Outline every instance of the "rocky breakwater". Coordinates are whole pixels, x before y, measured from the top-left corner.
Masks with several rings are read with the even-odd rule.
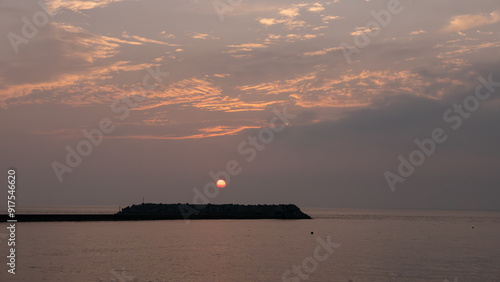
[[[124,208],[115,215],[118,217],[134,218],[169,219],[311,219],[311,217],[303,212],[295,205],[291,204],[269,205],[250,205],[228,204],[221,204],[217,205],[213,204],[200,205],[188,204],[156,204],[148,203],[144,204],[134,205]]]

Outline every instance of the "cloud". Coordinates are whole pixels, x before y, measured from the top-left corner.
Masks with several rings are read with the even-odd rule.
[[[73,0],[70,1],[66,0],[50,0],[45,4],[52,10],[57,10],[62,8],[70,10],[76,12],[83,10],[88,10],[96,8],[100,8],[108,6],[111,2],[120,2],[125,0],[95,0],[91,1]]]
[[[425,34],[426,32],[425,30],[421,29],[419,30],[410,32],[410,35],[414,35]]]
[[[500,47],[500,40],[494,41],[490,41],[492,40],[487,41],[479,42],[475,40],[470,40],[464,39],[464,42],[451,42],[437,45],[436,47],[446,48],[446,50],[442,52],[437,55],[438,58],[446,58],[453,57],[462,56],[466,54],[475,53],[481,51],[485,52],[484,48],[485,49],[492,49],[492,51]]]
[[[296,20],[296,18],[300,16],[300,9],[308,5],[309,4],[294,4],[289,8],[284,8],[279,10],[280,19],[274,18],[258,18],[259,23],[268,26],[270,26],[283,23],[288,29],[293,29],[305,26],[306,22],[301,20]]]
[[[313,28],[314,31],[326,28],[328,28],[328,26],[318,26]]]
[[[120,44],[140,45],[143,43],[124,40],[113,37],[93,34],[80,27],[63,23],[54,23],[56,30],[54,37],[57,40],[66,44],[67,49],[61,51],[70,53],[69,55],[83,58],[89,62],[93,62],[97,59],[111,57],[117,54]]]
[[[260,20],[259,18],[259,23],[263,24],[264,25],[269,26],[284,22],[283,20],[279,20],[272,18],[261,18]]]
[[[304,56],[313,56],[324,55],[330,52],[337,51],[337,50],[341,50],[344,48],[340,47],[332,47],[330,48],[325,48],[321,50],[311,52],[307,52],[302,54]]]
[[[307,9],[310,12],[320,12],[324,10],[325,9],[322,4],[318,3],[315,3],[315,4]]]
[[[237,97],[229,97],[222,94],[222,89],[213,81],[209,79],[196,77],[191,77],[171,84],[167,86],[161,84],[152,92],[148,94],[148,99],[141,104],[136,110],[144,111],[145,110],[158,109],[165,106],[180,106],[185,107],[187,106],[208,111],[234,112],[255,111],[262,111],[269,105],[282,103],[278,100],[266,101],[246,101]],[[215,77],[221,78],[220,75]]]
[[[376,27],[371,28],[361,27],[356,27],[356,30],[350,33],[351,36],[355,36],[360,35],[364,33],[370,33],[370,32],[378,30],[378,28]]]
[[[343,19],[343,17],[337,16],[324,16],[323,18],[322,16],[322,21],[325,23],[329,23],[329,22],[334,20]]]
[[[153,65],[149,63],[140,63],[132,64],[128,61],[111,59],[118,54],[121,47],[125,45],[139,46],[144,43],[90,33],[82,28],[65,23],[53,23],[47,30],[48,35],[40,35],[41,40],[30,42],[23,51],[23,55],[16,57],[12,60],[0,60],[0,75],[2,82],[0,89],[0,102],[12,98],[28,97],[35,92],[58,91],[64,89],[71,93],[82,86],[78,83],[85,83],[86,88],[108,78],[111,73],[122,71],[133,71]],[[49,96],[45,97],[50,100]]]
[[[245,130],[252,129],[260,128],[261,126],[253,125],[255,126],[217,126],[197,129],[197,133],[191,134],[179,134],[157,135],[146,134],[136,135],[123,135],[108,137],[111,139],[135,139],[158,140],[173,140],[196,139],[236,135],[240,133]]]
[[[351,71],[341,74],[337,77],[333,78],[325,75],[326,70],[319,71],[298,75],[294,78],[250,85],[239,86],[236,88],[246,94],[259,95],[272,95],[281,96],[285,95],[294,100],[295,105],[305,108],[344,108],[366,106],[376,101],[386,97],[403,93],[410,94],[417,96],[423,96],[425,92],[425,88],[429,86],[430,82],[418,74],[407,71],[395,71],[389,70],[364,70],[356,72]],[[334,50],[326,49],[319,52],[330,52]]]
[[[452,18],[451,19],[446,27],[441,30],[444,32],[453,32],[462,31],[481,26],[486,25],[492,24],[500,21],[500,14],[497,10],[489,14],[484,13],[480,14],[459,15]]]
[[[300,15],[298,7],[291,7],[293,8],[281,9],[279,13],[284,16],[291,18],[294,18]]]
[[[165,31],[161,31],[163,32],[160,32],[161,36],[168,39],[174,39],[176,38],[175,34],[170,34]]]
[[[153,63],[137,64],[131,64],[127,61],[119,61],[110,65],[89,67],[85,68],[81,71],[74,71],[71,73],[65,73],[59,74],[51,80],[35,83],[26,83],[10,86],[0,91],[0,101],[5,102],[4,107],[17,104],[48,103],[56,103],[67,104],[75,107],[93,104],[108,104],[126,95],[131,89],[127,89],[126,85],[118,86],[101,82],[105,80],[109,79],[118,73],[143,70],[154,65]]]
[[[210,39],[218,39],[218,38],[212,35],[206,33],[202,33],[194,32],[192,33],[188,33],[188,36],[194,39],[201,39],[205,40]]]
[[[256,49],[269,47],[268,46],[267,44],[259,43],[243,43],[245,44],[230,45],[226,46],[232,50],[224,51],[224,53],[231,54],[231,56],[240,56],[242,55],[246,57],[248,56],[252,56],[254,55],[250,53]]]
[[[130,35],[126,32],[124,32],[120,35],[124,38],[130,39],[134,39],[140,42],[147,43],[152,43],[169,46],[175,47],[180,45],[177,44],[174,44],[160,41],[139,36],[135,35]]]
[[[323,35],[321,34],[287,34],[286,37],[286,41],[289,42],[294,42],[300,40],[307,40],[316,38]]]

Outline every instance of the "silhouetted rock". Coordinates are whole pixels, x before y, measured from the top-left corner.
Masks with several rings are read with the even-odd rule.
[[[125,208],[116,214],[118,216],[150,216],[175,219],[175,218],[184,219],[312,219],[308,215],[304,213],[296,206],[291,204],[271,205],[248,205],[226,204],[217,205],[209,204],[204,205],[186,204],[153,204],[150,203],[146,204],[134,205]]]

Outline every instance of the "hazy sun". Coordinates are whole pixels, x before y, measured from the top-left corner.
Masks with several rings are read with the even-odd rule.
[[[224,188],[226,186],[226,182],[223,180],[221,179],[217,181],[217,187],[220,188]]]

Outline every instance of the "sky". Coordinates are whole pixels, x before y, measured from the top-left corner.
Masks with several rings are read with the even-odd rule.
[[[283,1],[279,0],[161,0],[31,1],[1,0],[0,5],[0,154],[2,171],[17,169],[17,206],[106,205],[125,205],[142,202],[173,203],[223,203],[264,204],[293,203],[303,207],[458,209],[500,209],[500,122],[500,2],[493,0],[468,1],[382,0]],[[219,175],[229,184],[224,189],[211,189]]]

